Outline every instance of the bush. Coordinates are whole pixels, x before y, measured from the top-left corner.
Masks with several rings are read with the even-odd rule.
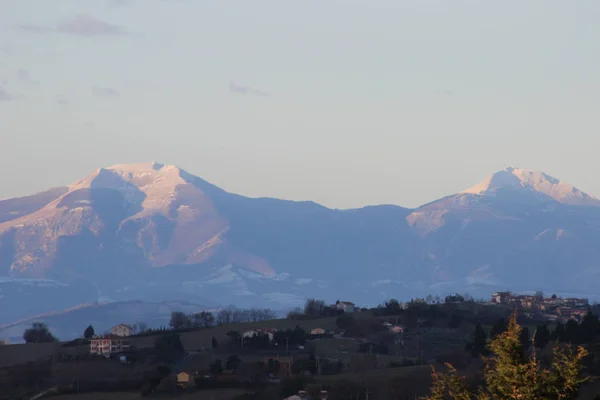
[[[355,318],[350,315],[340,315],[336,320],[336,326],[340,329],[346,330],[356,325],[356,321]]]

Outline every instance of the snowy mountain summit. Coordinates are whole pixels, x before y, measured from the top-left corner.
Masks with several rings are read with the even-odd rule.
[[[497,172],[475,185],[459,193],[464,194],[473,194],[486,196],[493,195],[500,190],[517,190],[528,191],[549,197],[563,204],[577,205],[600,206],[600,199],[581,191],[570,184],[562,182],[557,179],[539,171],[509,167],[505,169]]]

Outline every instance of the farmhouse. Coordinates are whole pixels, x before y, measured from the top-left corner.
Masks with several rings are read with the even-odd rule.
[[[107,357],[114,353],[118,353],[129,350],[131,346],[129,340],[119,336],[111,335],[107,335],[105,336],[95,337],[90,340],[90,354],[103,355]]]
[[[345,313],[354,313],[356,308],[354,303],[350,302],[342,301],[343,302],[337,301],[335,305],[335,308],[344,312]]]
[[[111,329],[111,334],[115,336],[124,337],[130,336],[134,334],[134,330],[131,326],[124,324],[118,324]]]

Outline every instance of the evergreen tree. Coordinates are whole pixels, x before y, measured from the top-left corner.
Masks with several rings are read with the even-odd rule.
[[[534,345],[540,349],[544,349],[549,342],[550,340],[550,332],[546,324],[542,324],[544,325],[538,325],[535,332],[534,333]]]
[[[475,329],[473,342],[471,346],[471,352],[473,357],[477,357],[486,353],[486,348],[487,344],[486,339],[486,335],[480,323],[477,323]]]
[[[527,400],[571,400],[577,397],[578,389],[588,378],[581,378],[582,362],[588,351],[579,346],[575,351],[572,347],[558,346],[554,349],[553,361],[550,367],[543,367],[533,351],[529,357],[522,352],[521,344],[521,328],[516,321],[516,314],[509,321],[506,332],[500,334],[488,345],[492,356],[483,358],[485,363],[484,372],[485,384],[475,390],[471,390],[465,382],[464,378],[458,376],[456,370],[448,363],[449,371],[445,375],[434,370],[432,374],[433,382],[430,396],[425,399],[432,400],[468,400],[472,399],[485,400],[512,400],[516,399]]]
[[[588,312],[583,319],[580,325],[581,334],[582,338],[585,343],[592,341],[600,332],[600,322],[597,317],[589,309]]]
[[[494,339],[495,338],[502,333],[506,331],[507,327],[507,324],[504,318],[500,318],[492,327],[490,333],[490,339]]]
[[[527,327],[523,327],[525,328],[522,328],[519,335],[519,339],[521,344],[521,347],[525,353],[529,348],[531,343],[530,344],[529,330]]]
[[[585,339],[581,328],[579,324],[574,320],[570,320],[565,324],[564,331],[564,336],[562,341],[573,344],[583,344]]]
[[[556,341],[564,341],[565,333],[565,328],[563,324],[562,323],[558,323],[550,336],[551,340]]]
[[[90,325],[85,329],[84,334],[84,338],[86,339],[90,339],[94,337],[95,333],[94,329],[92,325]]]

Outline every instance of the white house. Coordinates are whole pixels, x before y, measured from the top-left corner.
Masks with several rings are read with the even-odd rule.
[[[242,336],[245,340],[246,338],[251,339],[253,336],[266,335],[269,337],[269,341],[273,341],[274,335],[274,330],[266,330],[258,329],[256,330],[251,330],[243,332]]]
[[[310,333],[312,335],[323,335],[327,332],[324,329],[320,328],[314,328],[316,329],[312,329]]]
[[[120,336],[109,335],[105,336],[95,337],[90,340],[90,354],[103,355],[107,357],[111,354],[129,350],[131,346],[129,340],[125,339]]]
[[[131,326],[124,324],[120,324],[115,326],[111,329],[111,334],[115,336],[125,337],[130,336],[134,334],[134,330]]]
[[[356,308],[355,309],[355,304],[351,302],[347,302],[343,301],[345,302],[336,302],[335,307],[339,310],[343,311],[345,313],[354,313]]]

